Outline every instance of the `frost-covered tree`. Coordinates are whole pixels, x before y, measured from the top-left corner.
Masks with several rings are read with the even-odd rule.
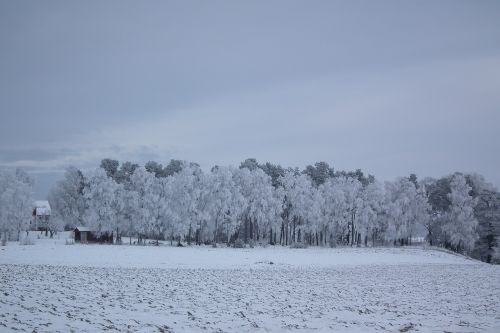
[[[84,189],[84,196],[87,203],[87,207],[85,216],[86,224],[98,233],[99,236],[105,233],[110,233],[119,228],[117,225],[117,213],[116,215],[117,197],[116,193],[118,186],[112,178],[108,177],[106,172],[103,168],[99,168],[87,175],[87,183]]]
[[[310,165],[307,166],[303,172],[303,173],[308,175],[316,186],[318,186],[326,182],[327,179],[332,177],[334,176],[334,172],[333,168],[330,168],[329,164],[326,162],[317,162],[314,166]]]
[[[155,161],[150,161],[145,164],[145,168],[148,172],[152,173],[157,177],[163,177],[163,165]]]
[[[170,209],[172,207],[168,205],[170,192],[171,194],[171,180],[166,178],[161,178],[155,177],[152,182],[151,186],[145,197],[145,206],[148,211],[149,209],[149,219],[147,229],[151,235],[152,234],[156,241],[156,245],[158,245],[160,239],[163,239],[168,227],[173,214]]]
[[[208,177],[208,189],[210,202],[209,205],[209,229],[213,234],[213,243],[216,244],[220,237],[217,237],[222,233],[226,233],[228,243],[229,241],[229,235],[234,231],[238,217],[245,204],[243,195],[241,193],[239,188],[236,183],[236,173],[239,171],[230,167],[214,167]]]
[[[487,182],[483,176],[475,173],[465,175],[467,182],[472,188],[470,194],[478,201],[474,209],[474,215],[478,221],[477,230],[479,238],[476,242],[471,256],[475,258],[489,263],[494,261],[495,249],[498,245],[500,238],[500,194],[492,184]]]
[[[364,244],[366,247],[368,244],[368,239],[370,238],[373,247],[380,238],[384,228],[383,221],[383,214],[385,210],[385,205],[383,188],[379,182],[374,181],[367,184],[362,190],[362,206],[359,217],[359,235],[362,235]]]
[[[117,170],[114,176],[115,181],[120,184],[124,184],[125,188],[128,189],[130,184],[130,179],[135,170],[139,167],[139,165],[134,163],[129,162],[125,162],[123,163],[122,163],[119,170]]]
[[[187,163],[180,160],[171,159],[169,163],[169,164],[164,167],[163,172],[164,176],[171,176],[181,171],[182,169]]]
[[[343,189],[342,188],[342,180],[338,178],[329,178],[324,184],[320,185],[318,192],[320,195],[318,199],[320,206],[320,217],[318,221],[317,231],[319,231],[319,235],[316,233],[310,243],[314,243],[314,239],[318,245],[319,243],[326,245],[328,241],[331,246],[336,246],[338,235],[346,233],[348,224],[347,213],[347,208]]]
[[[283,205],[283,222],[281,230],[281,239],[285,245],[287,245],[296,241],[297,233],[297,226],[301,226],[306,224],[311,221],[307,218],[312,215],[311,209],[315,208],[319,209],[317,205],[313,205],[313,187],[312,182],[309,176],[293,171],[287,171],[284,176],[280,178],[280,183],[283,189],[284,196]]]
[[[450,185],[451,191],[448,195],[451,204],[446,216],[446,222],[443,227],[443,231],[445,236],[445,246],[457,252],[461,252],[470,253],[473,249],[478,236],[476,229],[478,222],[474,215],[474,208],[477,204],[477,200],[473,198],[471,194],[472,187],[468,185],[465,177],[461,174],[455,174],[452,178]]]
[[[423,225],[428,217],[429,207],[424,189],[420,189],[416,187],[414,182],[407,178],[399,178],[393,182],[386,182],[386,214],[387,220],[386,239],[395,243],[399,242],[400,245],[407,245],[411,243],[411,239],[415,235],[416,229],[419,224]]]
[[[204,235],[203,229],[210,216],[209,211],[210,205],[209,194],[206,176],[198,166],[185,164],[182,170],[173,175],[172,188],[172,197],[171,201],[172,207],[174,225],[173,226],[175,230],[174,234],[183,235],[189,245],[194,238],[198,244],[202,242],[202,238]]]
[[[129,236],[129,242],[131,245],[132,237],[136,232],[136,218],[138,218],[139,200],[138,193],[125,187],[122,185],[117,187],[116,193],[117,199],[113,208],[115,211],[117,221],[116,225],[116,239],[118,244],[120,244],[122,234],[125,234]]]
[[[242,222],[241,233],[245,242],[249,240],[259,240],[267,234],[270,243],[271,241],[271,235],[275,229],[281,209],[281,200],[278,192],[272,185],[272,178],[262,171],[260,168],[251,170],[247,168],[242,168],[236,174],[236,183],[244,199],[244,206],[241,210],[241,218]]]
[[[495,250],[499,243],[498,235],[500,234],[500,193],[490,189],[485,189],[478,193],[477,199],[478,201],[474,209],[474,214],[478,221],[478,226],[477,230],[479,236],[472,253],[473,257],[489,263],[493,261],[495,254]]]
[[[216,166],[209,172],[204,172],[197,164],[173,160],[165,167],[156,162],[148,162],[144,168],[128,162],[121,164],[117,161],[106,159],[101,162],[102,167],[85,178],[76,168],[69,168],[64,177],[49,194],[53,210],[53,221],[64,221],[67,227],[85,223],[100,232],[114,232],[119,242],[121,234],[137,234],[140,242],[147,238],[154,238],[158,242],[167,237],[178,242],[196,240],[197,244],[224,241],[231,242],[238,239],[247,242],[265,240],[272,244],[279,242],[284,245],[300,243],[334,246],[338,244],[364,246],[375,245],[383,241],[403,245],[410,244],[413,237],[426,234],[431,245],[445,246],[460,252],[470,252],[477,238],[476,231],[480,233],[474,255],[487,261],[494,257],[497,231],[493,198],[498,193],[481,176],[456,174],[438,179],[425,178],[419,182],[415,174],[389,182],[383,187],[371,175],[365,176],[361,170],[334,172],[325,161],[308,166],[302,171],[268,163],[260,164],[254,159],[246,159],[238,168]],[[0,226],[19,229],[5,218],[15,203],[7,200],[14,195],[14,174],[1,173],[0,188],[3,197]],[[23,183],[26,178],[19,172],[17,181]],[[482,200],[480,205],[474,206],[477,200]],[[476,228],[476,218],[480,223]]]
[[[130,189],[136,193],[137,204],[132,214],[135,221],[134,231],[137,232],[138,238],[138,244],[142,243],[148,232],[152,212],[149,210],[148,199],[149,191],[150,193],[154,180],[154,175],[146,171],[144,167],[138,167],[131,176],[130,185]]]
[[[260,167],[260,166],[255,158],[249,158],[240,163],[240,169],[246,168],[250,170],[251,171],[253,171]]]
[[[363,204],[362,194],[363,186],[357,179],[350,177],[337,177],[333,186],[337,186],[342,193],[342,200],[340,205],[342,212],[343,219],[340,221],[344,223],[341,228],[341,239],[343,243],[353,245],[359,242],[360,221]]]
[[[32,195],[33,180],[21,169],[16,169],[15,172],[5,171],[0,170],[0,236],[2,245],[5,245],[9,237],[19,241],[20,232],[28,230],[32,209],[33,200]]]
[[[107,158],[101,161],[100,168],[101,168],[106,171],[107,176],[113,179],[114,179],[115,176],[118,170],[119,165],[119,161]]]
[[[85,185],[85,180],[81,171],[74,167],[68,167],[65,172],[63,179],[57,182],[55,186],[50,191],[48,197],[51,207],[51,220],[55,220],[59,221],[58,224],[62,224],[66,229],[71,229],[77,226],[84,224],[85,200],[83,193]]]

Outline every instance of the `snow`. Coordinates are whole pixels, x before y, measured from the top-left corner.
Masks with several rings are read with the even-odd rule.
[[[87,232],[94,231],[90,229],[92,228],[82,226],[78,226],[74,229],[78,229],[81,232]]]
[[[91,332],[109,330],[151,332],[266,332],[273,331],[330,332],[402,332],[406,331],[437,332],[497,332],[500,327],[500,267],[485,264],[443,251],[421,248],[322,248],[292,249],[277,247],[242,249],[199,247],[88,245],[66,245],[65,234],[55,239],[37,239],[34,246],[22,246],[12,242],[0,250],[0,331],[24,330],[29,331]]]
[[[51,208],[49,202],[45,200],[38,200],[34,202],[34,206],[36,210],[36,215],[39,216],[50,215],[51,213]]]
[[[36,246],[20,246],[14,243],[0,252],[0,263],[11,264],[73,266],[140,268],[160,268],[173,269],[182,268],[199,269],[251,269],[261,267],[261,263],[271,262],[275,265],[282,267],[309,268],[329,268],[340,266],[386,265],[391,266],[403,264],[457,264],[480,265],[475,261],[467,260],[460,256],[451,255],[446,252],[416,248],[377,248],[368,250],[361,248],[346,248],[330,249],[322,248],[292,249],[280,247],[264,248],[260,247],[244,249],[202,247],[193,246],[180,248],[174,247],[97,245],[99,244],[82,245],[78,244],[65,246],[57,242],[48,241],[41,245],[38,239]]]

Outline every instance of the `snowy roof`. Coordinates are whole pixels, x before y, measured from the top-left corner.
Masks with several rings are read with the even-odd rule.
[[[88,227],[82,226],[77,226],[75,229],[75,230],[78,229],[78,231],[83,232],[90,232],[94,230],[92,230]]]
[[[34,202],[34,207],[36,211],[36,215],[38,216],[49,215],[51,214],[51,208],[49,202],[45,200],[39,200]]]

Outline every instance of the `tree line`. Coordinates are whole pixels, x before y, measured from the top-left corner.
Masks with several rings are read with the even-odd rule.
[[[254,159],[246,159],[237,167],[215,166],[207,173],[196,164],[172,159],[166,166],[152,160],[143,166],[133,163],[104,159],[96,170],[84,172],[72,166],[67,169],[63,179],[52,188],[48,197],[53,213],[49,227],[53,230],[71,229],[77,226],[88,226],[100,234],[112,232],[114,241],[120,243],[122,236],[134,236],[140,244],[151,238],[157,243],[167,241],[173,244],[226,244],[236,246],[267,244],[297,247],[314,246],[406,246],[423,237],[430,244],[473,256],[487,262],[498,260],[497,238],[500,227],[500,193],[480,175],[456,173],[438,179],[430,178],[419,179],[413,174],[382,183],[361,171],[336,171],[325,162],[318,162],[301,170],[268,163],[259,163]],[[19,171],[15,174],[2,173],[0,183],[2,194],[2,212],[2,231],[5,235],[11,230],[20,230],[19,217],[14,216],[22,207],[7,199],[17,185],[21,190],[19,196],[31,185],[24,172]]]

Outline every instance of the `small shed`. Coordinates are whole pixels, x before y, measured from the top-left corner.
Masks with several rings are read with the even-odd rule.
[[[82,226],[79,226],[74,229],[74,238],[75,242],[78,242],[85,243],[98,241],[97,240],[95,236],[95,232],[90,229],[90,228]]]
[[[78,226],[73,230],[75,243],[79,242],[80,243],[113,243],[113,232],[102,232],[100,233],[88,227],[82,226]]]

